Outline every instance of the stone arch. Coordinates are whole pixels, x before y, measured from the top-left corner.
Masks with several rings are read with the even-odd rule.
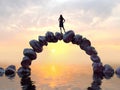
[[[28,67],[32,64],[30,63],[37,58],[37,54],[35,53],[39,53],[43,51],[43,46],[47,46],[49,42],[50,43],[56,43],[59,41],[57,40],[62,40],[66,43],[68,43],[72,42],[74,44],[79,45],[80,48],[85,51],[86,54],[89,55],[91,60],[92,60],[93,64],[92,63],[93,68],[93,72],[98,73],[104,73],[102,74],[112,76],[114,73],[114,71],[111,66],[107,64],[103,66],[103,65],[98,54],[96,50],[91,44],[90,40],[89,40],[81,35],[73,33],[75,32],[71,30],[70,30],[68,31],[64,34],[57,32],[54,34],[54,33],[49,31],[47,32],[46,32],[45,36],[40,36],[39,35],[38,40],[31,40],[29,43],[32,48],[25,48],[23,51],[24,56],[21,62],[21,66],[18,70],[18,72],[24,74],[22,73],[30,72],[30,68]]]

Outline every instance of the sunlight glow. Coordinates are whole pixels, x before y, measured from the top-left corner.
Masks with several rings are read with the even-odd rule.
[[[56,49],[52,49],[51,52],[54,53],[56,52]]]
[[[90,74],[89,71],[90,73],[92,69],[88,66],[87,68],[83,66],[75,65],[64,65],[60,64],[62,65],[58,64],[35,64],[37,65],[33,65],[32,68],[32,76],[33,74],[36,79],[37,80],[38,80],[37,82],[42,85],[43,84],[47,84],[51,87],[54,88],[60,85],[61,83],[64,84],[70,83],[75,78],[84,74]]]
[[[53,57],[53,53],[55,57],[60,55],[64,56],[64,54],[67,54],[68,50],[69,49],[67,43],[66,45],[63,41],[59,41],[61,42],[58,42],[54,44],[55,43],[50,43],[48,46],[49,51],[51,51],[50,55],[51,54]]]

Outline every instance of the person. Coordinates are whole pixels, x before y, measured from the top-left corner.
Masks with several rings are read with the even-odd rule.
[[[62,34],[62,27],[64,31],[65,34],[65,30],[64,25],[63,23],[65,22],[65,20],[61,14],[58,20],[59,22],[60,31]]]

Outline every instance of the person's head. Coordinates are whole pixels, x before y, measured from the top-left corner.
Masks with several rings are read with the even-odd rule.
[[[62,14],[61,13],[60,18],[63,18]]]

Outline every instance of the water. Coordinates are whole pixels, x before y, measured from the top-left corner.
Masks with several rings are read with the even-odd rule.
[[[95,90],[99,90],[100,87],[103,90],[120,90],[120,78],[118,78],[114,73],[114,76],[109,79],[101,78],[101,76],[97,74],[93,74],[92,69],[93,68],[89,66],[71,65],[62,65],[51,64],[47,65],[37,65],[31,66],[31,75],[27,77],[21,78],[16,74],[15,76],[11,77],[6,76],[4,75],[0,77],[0,90],[87,90],[89,88],[89,89],[90,90],[94,90],[89,87],[91,87],[95,86],[97,89]]]

